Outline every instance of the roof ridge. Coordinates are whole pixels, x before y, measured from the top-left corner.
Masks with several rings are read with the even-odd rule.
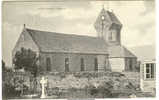
[[[104,40],[101,39],[97,37],[86,36],[67,34],[62,34],[54,32],[43,31],[31,29],[29,28],[25,28],[26,32],[32,37],[34,41],[40,49],[40,51],[45,52],[62,52],[83,53],[95,53],[100,54],[102,53],[107,54],[107,46]],[[52,33],[54,34],[51,34]]]
[[[108,47],[109,51],[110,57],[136,57],[136,55],[135,55],[125,47],[122,45],[113,45],[115,46],[110,46]]]
[[[107,10],[106,12],[107,12],[109,17],[111,20],[111,21],[115,21],[119,24],[122,25],[120,21],[116,15],[112,12]],[[114,19],[115,19],[116,20],[114,20]],[[113,23],[114,23],[115,22],[113,22]]]
[[[28,31],[29,30],[33,31],[46,32],[51,34],[51,33],[59,35],[72,36],[85,37],[94,38],[98,39],[98,37],[91,36],[85,35],[80,35],[74,34],[64,33],[58,32],[60,33],[56,32],[45,31],[34,29],[28,28],[24,28]]]

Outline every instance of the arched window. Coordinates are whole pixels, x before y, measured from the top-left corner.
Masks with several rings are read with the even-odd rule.
[[[46,59],[46,67],[47,69],[45,70],[50,71],[51,69],[51,61],[49,57],[47,58]]]
[[[81,71],[84,71],[85,70],[84,66],[85,68],[84,63],[84,58],[81,58]]]
[[[112,33],[112,41],[116,41],[117,35],[117,34],[116,30],[113,30]]]
[[[65,58],[65,72],[69,72],[69,58]]]
[[[94,60],[94,70],[97,71],[98,71],[98,59],[96,57]]]
[[[117,35],[117,31],[115,30],[111,30],[111,32],[109,34],[109,40],[112,41],[116,41]]]
[[[129,59],[129,68],[132,72],[133,69],[132,66],[133,62],[132,64],[132,59]]]

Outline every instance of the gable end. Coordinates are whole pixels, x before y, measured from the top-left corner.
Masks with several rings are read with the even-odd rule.
[[[22,47],[28,49],[30,49],[36,52],[39,52],[39,48],[37,44],[35,42],[32,37],[27,31],[25,28],[24,28],[18,39],[18,40],[15,45],[14,49],[12,51],[12,58],[14,56],[16,52],[20,50]]]

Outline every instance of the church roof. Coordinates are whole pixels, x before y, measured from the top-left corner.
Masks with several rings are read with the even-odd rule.
[[[117,46],[109,46],[108,50],[109,54],[109,57],[135,57],[136,59],[136,56],[123,46],[119,45],[115,45]]]
[[[110,20],[111,18],[112,23],[115,23],[121,25],[121,23],[118,19],[113,12],[107,11],[106,11],[109,16]]]
[[[103,54],[108,54],[107,50],[107,46],[104,40],[100,39],[96,37],[92,37],[79,35],[66,34],[51,32],[42,31],[38,30],[30,29],[26,28],[27,31],[31,36],[37,45],[39,47],[40,51],[45,52],[55,52],[78,53],[86,53]]]

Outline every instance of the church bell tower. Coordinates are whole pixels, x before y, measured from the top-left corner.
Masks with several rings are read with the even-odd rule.
[[[95,21],[94,26],[98,35],[99,38],[104,39],[107,44],[110,45],[119,45],[121,44],[120,40],[121,42],[120,38],[121,38],[120,32],[122,27],[122,25],[115,15],[112,11],[105,10],[104,6],[96,20],[96,23]]]

